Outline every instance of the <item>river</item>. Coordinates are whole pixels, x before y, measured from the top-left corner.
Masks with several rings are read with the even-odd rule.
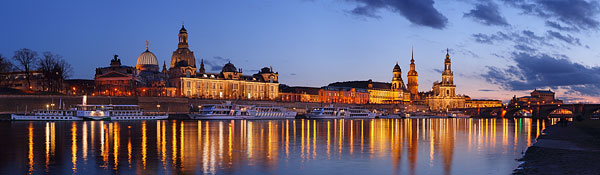
[[[0,174],[200,174],[510,174],[519,164],[518,159],[545,127],[557,122],[550,120],[522,119],[422,119],[318,120],[297,119],[293,120],[233,120],[211,121],[182,120],[142,121],[110,121],[0,122]]]

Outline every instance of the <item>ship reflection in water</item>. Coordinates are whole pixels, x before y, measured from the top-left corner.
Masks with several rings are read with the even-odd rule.
[[[509,174],[518,164],[516,160],[526,148],[532,144],[545,127],[557,122],[552,120],[518,119],[391,119],[353,120],[330,120],[214,121],[124,121],[114,122],[96,121],[74,122],[0,122],[0,174],[7,174],[87,174],[130,173],[143,174],[330,174],[498,174]]]

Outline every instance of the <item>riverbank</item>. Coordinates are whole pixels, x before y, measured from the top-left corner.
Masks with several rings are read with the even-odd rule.
[[[571,122],[566,125],[557,124],[547,128],[542,135],[539,136],[536,143],[528,148],[524,156],[519,160],[525,162],[514,171],[514,174],[541,174],[545,175],[556,174],[600,174],[600,166],[597,165],[600,161],[600,120],[588,120],[579,122]]]

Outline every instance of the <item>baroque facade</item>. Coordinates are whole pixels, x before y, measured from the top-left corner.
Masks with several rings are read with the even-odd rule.
[[[278,73],[273,71],[273,67],[264,67],[258,73],[251,75],[244,75],[242,69],[238,69],[230,62],[224,65],[220,73],[209,73],[205,71],[203,59],[201,62],[200,67],[197,72],[194,54],[189,48],[188,41],[188,34],[183,25],[178,34],[179,41],[177,50],[173,52],[171,60],[171,65],[168,71],[169,77],[169,85],[177,88],[177,93],[181,96],[197,98],[218,99],[238,99],[261,100],[275,100],[278,96],[279,90]]]
[[[444,60],[444,69],[442,73],[442,82],[434,82],[433,85],[432,91],[426,99],[427,103],[431,111],[440,111],[458,108],[465,108],[465,97],[461,96],[457,96],[455,92],[456,85],[454,85],[453,78],[453,73],[451,69],[451,61],[450,56],[448,50],[447,51],[446,57]]]

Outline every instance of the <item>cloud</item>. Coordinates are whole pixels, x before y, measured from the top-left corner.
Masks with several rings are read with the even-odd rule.
[[[467,13],[464,14],[463,17],[469,17],[475,20],[476,21],[489,26],[509,26],[509,25],[505,18],[501,16],[498,7],[498,5],[490,1],[488,2],[475,5],[475,9],[473,9]]]
[[[587,67],[581,64],[572,62],[565,56],[552,56],[544,54],[512,53],[512,59],[517,64],[504,69],[492,66],[488,66],[488,71],[480,75],[489,82],[500,85],[504,88],[510,90],[529,90],[538,88],[563,88],[568,90],[571,94],[575,94],[595,96],[600,95],[600,67]]]
[[[437,29],[441,29],[445,28],[448,22],[448,19],[436,9],[433,7],[434,1],[432,0],[347,0],[345,1],[358,3],[357,7],[350,11],[351,14],[373,18],[380,18],[381,16],[377,15],[378,11],[382,10],[388,10],[395,13],[399,14],[404,17],[409,21],[414,24],[433,28]]]
[[[431,71],[438,73],[440,73],[440,75],[443,71],[440,69],[436,69],[438,68],[434,69]]]
[[[220,72],[221,71],[223,66],[231,60],[229,59],[227,59],[220,56],[215,56],[212,58],[208,59],[204,59],[204,63],[208,68],[208,70],[212,71],[216,71]]]
[[[473,34],[472,36],[476,42],[487,44],[494,44],[498,42],[506,41],[510,41],[519,44],[526,43],[530,45],[537,46],[554,46],[548,42],[547,38],[541,35],[537,35],[535,32],[528,30],[523,30],[518,32],[498,32],[494,34],[485,34],[481,33]]]
[[[572,36],[568,34],[566,35],[562,35],[561,33],[549,30],[548,29],[547,33],[550,37],[558,39],[567,43],[573,45],[581,46],[580,40],[579,39]]]
[[[484,89],[480,89],[477,91],[487,92],[491,92],[496,91],[498,90]]]
[[[577,0],[503,0],[505,3],[517,8],[521,9],[524,14],[528,14],[540,17],[541,18],[549,20],[556,20],[561,22],[568,26],[567,28],[586,30],[597,30],[600,24],[596,19],[597,14],[600,13],[600,6],[597,1]],[[546,24],[551,27],[558,27],[556,22],[550,22]]]
[[[579,29],[575,27],[565,26],[562,25],[556,22],[550,21],[546,21],[545,24],[547,26],[561,31],[574,32],[579,32]]]
[[[290,73],[291,76],[296,76],[298,74],[294,73]]]

